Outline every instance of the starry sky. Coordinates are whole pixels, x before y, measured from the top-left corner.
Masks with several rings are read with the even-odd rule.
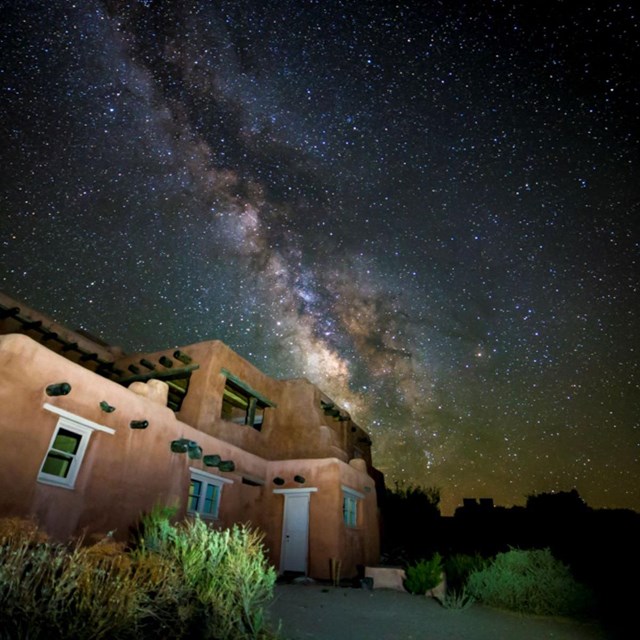
[[[130,351],[149,351],[219,338],[274,378],[307,377],[347,409],[374,440],[374,460],[388,480],[441,488],[443,514],[449,513],[467,497],[492,497],[500,505],[524,504],[527,494],[576,488],[590,506],[640,509],[640,393],[638,305],[639,99],[637,75],[640,15],[633,2],[540,2],[484,0],[262,0],[49,0],[0,0],[0,289],[72,328],[82,328]]]

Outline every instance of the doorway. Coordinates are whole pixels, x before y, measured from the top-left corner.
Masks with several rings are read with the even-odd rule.
[[[284,495],[284,503],[282,533],[280,568],[280,573],[289,572],[307,574],[308,564],[309,534],[309,511],[310,493],[317,492],[317,488],[306,488],[302,489],[275,489],[274,493]]]

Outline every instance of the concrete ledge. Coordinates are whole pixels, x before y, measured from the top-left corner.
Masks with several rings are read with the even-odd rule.
[[[406,591],[404,587],[404,581],[406,577],[405,571],[401,568],[397,567],[365,567],[365,578],[369,577],[373,579],[373,588],[378,589],[383,588],[401,591]]]

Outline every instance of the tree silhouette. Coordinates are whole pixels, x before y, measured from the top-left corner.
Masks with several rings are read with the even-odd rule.
[[[396,483],[394,490],[386,488],[381,504],[382,524],[382,555],[388,563],[403,564],[421,558],[427,558],[437,550],[438,532],[440,521],[440,488],[424,487]]]
[[[586,513],[590,508],[580,496],[575,488],[568,492],[563,491],[550,493],[543,493],[527,496],[526,509],[539,516],[552,517],[574,517],[577,515]]]

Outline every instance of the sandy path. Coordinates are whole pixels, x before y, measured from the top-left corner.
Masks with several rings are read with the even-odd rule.
[[[284,640],[544,640],[606,640],[611,637],[597,624],[580,622],[568,619],[518,615],[475,604],[463,611],[446,610],[432,599],[389,590],[371,590],[340,588],[318,584],[310,585],[283,584],[276,586],[274,601],[270,608],[271,621],[282,620],[282,635]]]

